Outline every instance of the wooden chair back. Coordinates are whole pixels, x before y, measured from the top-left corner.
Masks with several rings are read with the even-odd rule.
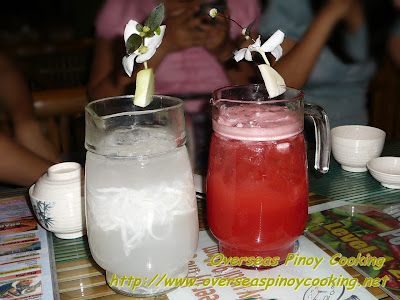
[[[391,138],[400,137],[400,69],[395,67],[388,57],[386,58],[371,83],[370,90],[370,115],[371,125],[379,128],[385,131],[387,135],[387,138]]]
[[[28,79],[32,90],[56,89],[86,85],[88,81],[89,74],[93,51],[94,39],[83,39],[81,40],[74,40],[63,42],[48,42],[5,45],[2,50],[14,59]]]
[[[88,102],[87,91],[85,86],[61,89],[55,89],[33,92],[33,97],[35,113],[37,117],[41,122],[42,128],[46,135],[62,154],[67,155],[76,152],[80,152],[84,151],[84,136],[85,132],[84,110],[85,106]]]

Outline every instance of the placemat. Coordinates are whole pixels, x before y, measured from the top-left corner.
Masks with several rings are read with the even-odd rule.
[[[356,173],[343,170],[333,157],[331,156],[330,168],[327,174],[321,174],[314,170],[314,150],[311,148],[308,154],[309,174],[309,189],[317,194],[336,200],[350,201],[350,202],[370,204],[386,204],[400,202],[400,190],[386,188],[373,178],[369,172]],[[400,139],[394,139],[386,141],[382,156],[400,156]]]

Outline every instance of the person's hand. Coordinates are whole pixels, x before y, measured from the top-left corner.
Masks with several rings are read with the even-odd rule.
[[[234,50],[235,46],[229,35],[230,31],[230,21],[221,17],[217,17],[212,20],[208,15],[205,19],[199,29],[207,32],[208,39],[205,41],[204,48],[217,57],[219,61],[224,61],[232,56],[232,51]]]
[[[170,53],[171,52],[177,51],[192,47],[201,46],[204,44],[208,37],[207,36],[208,32],[201,29],[201,18],[197,17],[196,14],[198,7],[181,7],[183,8],[169,12],[167,11],[166,18],[164,22],[168,29],[166,30],[162,45],[166,47]]]
[[[14,125],[14,134],[16,139],[18,143],[37,155],[48,161],[53,163],[57,163],[61,162],[61,158],[55,147],[51,142],[46,139],[41,130],[39,124],[36,120],[26,120]]]
[[[349,11],[350,9],[356,1],[357,0],[331,0],[327,1],[323,9],[333,17],[337,20],[344,18]]]

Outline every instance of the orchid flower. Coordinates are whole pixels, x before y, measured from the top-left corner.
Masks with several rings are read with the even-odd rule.
[[[248,61],[253,61],[251,53],[253,51],[259,51],[261,46],[261,39],[259,35],[258,37],[254,44],[248,46],[248,48],[243,48],[235,52],[234,53],[234,59],[238,62],[244,58]]]
[[[270,98],[273,98],[285,92],[286,90],[286,85],[283,78],[271,66],[264,52],[270,52],[275,58],[277,62],[282,55],[283,51],[280,45],[284,39],[284,33],[278,29],[270,38],[261,45],[261,39],[260,35],[256,40],[252,39],[254,43],[245,48],[243,48],[234,52],[234,59],[238,62],[244,58],[248,61],[253,61],[251,52],[255,51],[259,52],[266,63],[258,66],[260,71]],[[209,13],[210,17],[213,18],[220,16],[233,22],[239,26],[242,30],[242,34],[244,35],[246,40],[251,39],[250,33],[255,21],[251,22],[245,29],[236,21],[222,14],[218,13],[217,9],[212,8]]]
[[[122,64],[126,73],[130,76],[132,76],[135,61],[138,63],[142,63],[147,61],[155,54],[156,50],[160,45],[162,41],[165,31],[166,26],[161,24],[159,33],[155,33],[152,37],[146,37],[145,42],[137,49],[134,52],[123,57]],[[139,33],[138,28],[139,23],[131,19],[125,27],[124,35],[124,39],[126,44],[131,35],[135,34],[139,36],[143,36],[143,31]],[[145,26],[143,29],[145,30]]]
[[[278,72],[269,65],[265,64],[259,64],[258,67],[261,73],[262,77],[270,98],[273,98],[280,95],[286,91],[286,85],[284,80]]]
[[[284,33],[278,29],[268,40],[261,45],[261,39],[260,35],[255,42],[246,48],[243,48],[235,52],[234,53],[234,59],[238,62],[244,58],[248,61],[253,61],[252,57],[251,52],[256,51],[260,53],[268,66],[270,64],[265,55],[265,52],[270,52],[275,58],[277,61],[282,55],[282,48],[280,45],[283,41],[284,37]]]
[[[136,73],[136,86],[133,104],[140,107],[147,107],[153,100],[155,86],[154,73],[152,68],[148,68],[147,62],[155,53],[162,41],[165,32],[166,26],[161,24],[163,20],[165,10],[164,3],[160,3],[146,18],[143,25],[134,20],[130,20],[125,27],[124,34],[124,38],[127,55],[123,57],[122,62],[123,67],[126,73],[131,77],[133,72],[135,62],[144,64],[144,68]]]
[[[253,61],[252,57],[251,52],[255,51],[259,52],[264,59],[265,63],[258,66],[260,71],[266,87],[270,98],[273,98],[285,92],[286,90],[286,86],[284,81],[282,77],[271,67],[269,62],[264,52],[270,52],[275,58],[277,61],[282,55],[282,48],[280,45],[283,41],[284,37],[284,33],[278,29],[262,46],[261,43],[261,39],[259,35],[257,40],[251,45],[245,48],[239,50],[234,53],[234,59],[238,62],[244,58],[248,61]]]

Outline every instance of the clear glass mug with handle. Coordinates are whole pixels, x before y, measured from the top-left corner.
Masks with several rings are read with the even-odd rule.
[[[241,266],[246,267],[272,267],[284,262],[288,253],[293,252],[295,242],[305,229],[308,211],[308,178],[306,148],[302,131],[304,126],[304,113],[309,114],[313,119],[316,126],[316,155],[315,168],[323,173],[328,171],[330,152],[329,120],[323,109],[313,104],[304,104],[302,91],[290,88],[283,94],[270,100],[264,85],[244,85],[225,87],[214,91],[211,98],[212,111],[213,133],[210,148],[207,181],[207,216],[209,226],[214,236],[218,239],[220,252],[225,256],[242,258]]]
[[[132,95],[98,100],[90,103],[86,107],[86,127],[85,146],[87,150],[85,177],[87,234],[91,253],[98,265],[106,270],[106,279],[110,287],[120,293],[132,296],[147,297],[165,293],[175,287],[151,284],[153,278],[161,279],[164,274],[170,278],[186,277],[188,270],[188,263],[192,258],[197,248],[199,227],[198,222],[197,207],[191,166],[185,144],[185,124],[183,112],[183,102],[179,99],[166,96],[155,96],[149,106],[142,108],[134,105]],[[120,286],[120,278],[127,278],[124,284]]]

